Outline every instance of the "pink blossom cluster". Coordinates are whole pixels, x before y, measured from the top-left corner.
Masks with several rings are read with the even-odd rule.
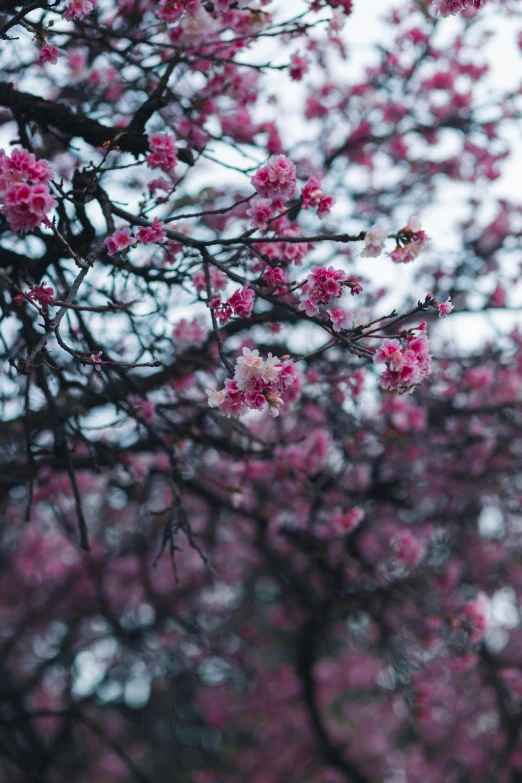
[[[204,328],[199,319],[195,318],[191,320],[181,319],[175,327],[173,331],[173,339],[176,349],[183,350],[191,346],[198,347],[202,347],[206,340],[207,336],[207,332]]]
[[[89,0],[71,0],[63,14],[64,19],[71,21],[75,19],[82,20],[90,14],[94,8],[94,4]]]
[[[263,198],[273,202],[277,209],[282,207],[285,201],[289,200],[295,195],[296,187],[296,168],[292,161],[284,155],[278,155],[270,158],[267,164],[259,169],[251,179],[251,183],[259,195]]]
[[[53,177],[53,173],[48,163],[42,160],[36,160],[35,156],[24,149],[15,149],[9,157],[0,149],[0,200],[2,204],[2,212],[12,229],[22,233],[39,225],[50,210],[56,206],[56,201],[49,189],[48,182]]]
[[[108,255],[112,256],[119,252],[125,251],[129,247],[136,243],[136,239],[132,235],[129,227],[125,227],[122,229],[117,229],[111,236],[106,238],[105,241],[107,248]]]
[[[274,217],[275,211],[273,205],[269,202],[260,198],[254,198],[251,202],[246,212],[247,215],[252,218],[250,225],[255,228],[261,229],[265,229],[269,220]]]
[[[150,193],[155,193],[156,190],[162,190],[167,192],[171,189],[172,185],[166,179],[162,177],[158,177],[151,181],[147,186]]]
[[[297,266],[301,266],[304,257],[311,247],[311,243],[292,241],[275,243],[267,242],[256,243],[255,247],[258,251],[269,259],[280,262],[294,263]],[[271,224],[271,228],[276,232],[278,237],[298,238],[302,236],[302,232],[300,228],[296,223],[292,224],[285,216],[281,216]]]
[[[272,294],[281,296],[287,293],[286,282],[287,284],[287,276],[282,267],[273,267],[267,266],[263,272],[263,280],[270,289]]]
[[[47,63],[52,64],[56,64],[61,54],[60,50],[55,46],[45,41],[44,42],[39,51],[38,60],[39,65],[43,65]]]
[[[374,363],[384,363],[388,366],[380,378],[381,388],[391,390],[395,390],[401,393],[410,392],[426,378],[430,372],[431,357],[429,351],[428,338],[424,332],[418,335],[407,334],[404,339],[406,343],[404,349],[399,339],[384,339],[374,355]]]
[[[209,274],[211,289],[213,291],[219,291],[225,288],[228,282],[228,277],[220,270],[213,266],[209,268]],[[206,277],[204,269],[200,269],[192,275],[192,280],[197,291],[200,292],[206,291],[207,286]]]
[[[460,13],[466,10],[480,10],[491,0],[436,0],[435,5],[435,9],[440,16],[446,17]]]
[[[28,300],[37,302],[44,307],[47,307],[54,304],[54,289],[43,284],[32,286],[28,291],[14,297],[13,301],[18,304],[22,304]]]
[[[327,524],[328,530],[331,535],[342,536],[350,534],[359,526],[365,515],[361,508],[355,507],[346,511],[342,511],[339,509],[334,511],[329,519]]]
[[[365,234],[365,247],[361,253],[361,257],[377,257],[382,253],[388,234],[388,227],[381,223],[375,223]]]
[[[487,597],[484,593],[480,593],[475,600],[468,603],[464,606],[456,625],[463,628],[467,633],[472,644],[481,642],[484,638],[488,628],[489,606],[489,602]]]
[[[305,311],[309,317],[318,313],[320,304],[328,304],[332,298],[341,298],[343,291],[343,284],[346,280],[346,274],[341,270],[337,270],[332,267],[323,267],[313,266],[312,271],[307,280],[308,297],[300,303],[299,309]]]
[[[237,289],[228,300],[228,303],[232,309],[235,315],[241,318],[249,318],[253,309],[255,298],[254,292],[247,284],[241,289]]]
[[[289,357],[280,358],[269,353],[264,361],[257,349],[252,350],[244,346],[241,356],[236,361],[234,379],[225,379],[225,388],[220,390],[207,389],[209,407],[218,407],[223,416],[236,418],[250,409],[261,411],[268,405],[269,412],[272,417],[278,416],[288,394],[288,390],[295,383],[298,373]]]
[[[336,308],[333,310],[326,310],[332,323],[332,331],[339,332],[344,329],[348,329],[353,324],[354,316],[353,312],[344,310],[343,308]]]
[[[157,132],[148,137],[149,148],[152,152],[146,157],[147,165],[151,168],[159,168],[165,173],[172,176],[177,162],[177,147],[174,137],[170,134]]]
[[[408,530],[403,530],[393,536],[391,542],[391,546],[395,561],[399,564],[412,569],[418,566],[423,558],[425,553],[425,545]]]
[[[219,296],[214,297],[209,304],[220,324],[223,325],[228,323],[233,314],[240,318],[249,318],[253,309],[255,298],[255,292],[246,284],[242,289],[238,289],[230,296],[226,302],[222,302]]]
[[[152,226],[140,227],[137,232],[136,239],[144,244],[162,243],[165,239],[164,224],[155,217],[152,224]]]
[[[350,289],[350,293],[352,296],[361,294],[363,292],[363,288],[356,277],[354,275],[350,275],[346,280],[344,284],[346,287]]]
[[[135,396],[131,396],[129,399],[129,403],[140,417],[147,423],[151,423],[155,416],[155,407],[153,403],[148,400]]]
[[[301,194],[302,198],[302,203],[303,209],[307,210],[311,208],[317,208],[317,217],[322,218],[330,214],[331,210],[335,203],[335,199],[332,195],[328,195],[323,192],[320,180],[313,174],[304,186]]]
[[[160,7],[157,12],[157,15],[160,20],[168,24],[174,24],[180,19],[185,11],[186,3],[175,0],[160,0]]]
[[[426,233],[422,230],[420,222],[417,217],[412,217],[407,225],[399,233],[399,237],[397,240],[397,247],[388,255],[394,263],[409,263],[416,259],[427,245],[429,238]]]
[[[413,432],[421,432],[426,428],[427,422],[427,413],[425,408],[415,405],[405,398],[392,395],[385,395],[382,403],[381,410],[384,416],[388,417],[392,425],[397,431],[402,433]]]
[[[295,81],[301,81],[309,69],[310,63],[309,59],[305,55],[304,57],[296,53],[292,56],[289,71],[290,77]]]
[[[435,305],[439,312],[439,317],[445,317],[453,311],[454,307],[453,303],[451,301],[451,297],[448,297],[448,299],[441,303]]]

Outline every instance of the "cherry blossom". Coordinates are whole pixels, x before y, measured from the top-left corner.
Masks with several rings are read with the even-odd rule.
[[[116,253],[124,251],[135,243],[135,239],[132,235],[129,227],[125,227],[122,229],[118,229],[109,237],[104,240],[107,247],[107,251],[110,256],[115,255]]]
[[[94,8],[94,3],[89,0],[71,0],[63,14],[63,16],[67,21],[71,21],[75,19],[83,20],[85,18],[91,13]]]
[[[363,257],[377,257],[382,253],[388,234],[388,229],[383,223],[376,223],[365,233],[365,247],[360,255]]]
[[[347,311],[341,308],[337,308],[332,311],[326,310],[332,322],[332,329],[336,332],[349,328],[353,322],[354,316],[353,312]]]
[[[285,155],[280,155],[271,157],[266,165],[258,169],[251,181],[258,194],[263,198],[280,205],[294,196],[296,189],[296,172],[295,165]]]

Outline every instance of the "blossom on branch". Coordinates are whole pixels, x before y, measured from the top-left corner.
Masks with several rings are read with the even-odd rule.
[[[275,203],[278,208],[295,195],[296,187],[296,169],[294,164],[284,155],[280,155],[271,157],[266,165],[260,168],[252,178],[251,183],[261,197]]]
[[[9,157],[0,149],[0,199],[3,203],[2,212],[13,230],[22,233],[39,226],[51,209],[55,207],[57,203],[49,189],[48,182],[53,178],[53,173],[48,163],[43,160],[36,160],[35,156],[24,149],[15,149]]]
[[[262,411],[267,407],[271,417],[279,417],[280,409],[285,403],[295,398],[289,393],[297,378],[297,373],[293,364],[288,358],[281,359],[269,353],[266,361],[261,357],[258,350],[245,347],[242,354],[236,361],[234,379],[225,379],[225,388],[218,391],[207,389],[209,407],[217,407],[224,416],[236,418],[246,412],[248,409]]]
[[[428,337],[424,334],[415,335],[406,333],[404,347],[399,339],[383,339],[374,356],[374,363],[386,363],[386,369],[380,378],[381,388],[409,393],[429,375],[431,360],[428,347]]]

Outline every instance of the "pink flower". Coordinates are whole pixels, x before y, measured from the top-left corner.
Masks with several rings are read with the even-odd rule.
[[[68,21],[76,19],[82,20],[90,14],[94,7],[94,4],[89,0],[71,0],[62,16]]]
[[[337,308],[332,311],[326,310],[332,322],[333,331],[339,332],[343,329],[349,328],[353,322],[354,317],[354,313],[350,311],[346,311],[341,308]]]
[[[153,421],[155,414],[155,407],[153,403],[147,400],[142,399],[139,397],[131,396],[129,398],[129,402],[139,415],[146,423],[150,423]]]
[[[294,54],[291,59],[291,62],[289,72],[292,79],[296,81],[301,81],[304,75],[309,69],[310,62],[308,57],[303,57],[297,54]]]
[[[158,189],[168,192],[171,188],[172,184],[170,183],[162,177],[160,177],[151,181],[147,186],[150,192],[153,193]]]
[[[225,288],[228,282],[228,277],[220,270],[212,266],[209,269],[209,273],[211,288],[212,291],[219,291]],[[206,291],[207,286],[205,273],[203,269],[200,269],[192,275],[192,280],[198,292]],[[209,304],[212,308],[212,303]]]
[[[0,198],[3,202],[2,212],[14,231],[24,232],[39,225],[51,209],[56,206],[56,201],[49,190],[48,182],[54,174],[47,162],[42,160],[37,161],[34,155],[23,149],[15,149],[9,157],[0,149]]]
[[[112,236],[106,238],[105,241],[108,251],[108,255],[112,256],[119,252],[126,250],[127,248],[135,243],[135,239],[131,234],[130,227],[125,227],[122,229],[117,229]]]
[[[357,507],[347,511],[334,513],[329,522],[329,526],[334,534],[339,535],[347,535],[357,528],[365,515],[363,510]]]
[[[358,279],[352,275],[347,278],[345,282],[346,287],[350,288],[350,293],[352,296],[362,294],[363,290],[362,286],[359,284]]]
[[[361,257],[377,257],[382,253],[388,234],[388,229],[383,223],[375,223],[365,234],[365,247],[361,253]]]
[[[274,215],[274,210],[270,202],[258,198],[254,198],[250,203],[250,205],[246,212],[247,215],[252,218],[250,225],[255,228],[263,229],[266,228],[268,222]]]
[[[180,19],[185,11],[185,4],[176,0],[160,0],[160,7],[157,13],[158,18],[168,24],[174,24]]]
[[[411,217],[407,225],[399,232],[400,236],[397,240],[397,247],[388,255],[394,263],[409,263],[416,259],[426,246],[429,240],[428,236],[421,228],[420,220],[416,217]]]
[[[484,593],[480,593],[475,600],[466,604],[463,609],[460,616],[460,623],[464,628],[468,634],[469,638],[472,643],[478,643],[482,641],[486,634],[488,626],[489,606],[489,602],[487,597]]]
[[[144,244],[162,243],[165,239],[164,224],[155,217],[152,225],[148,227],[140,227],[137,232],[136,239]]]
[[[403,364],[402,348],[399,339],[384,339],[374,355],[374,363],[386,363],[394,370],[400,370]]]
[[[185,319],[181,319],[175,327],[173,331],[173,338],[176,349],[183,350],[191,346],[200,347],[205,343],[207,333],[197,318],[192,319],[194,320],[189,321]]]
[[[420,564],[425,552],[425,546],[408,531],[403,531],[398,533],[392,538],[391,545],[396,561],[400,564],[410,568],[414,568]]]
[[[224,403],[226,396],[226,390],[218,390],[206,389],[206,391],[208,398],[207,402],[209,407],[218,407]]]
[[[280,155],[271,157],[266,165],[260,168],[252,178],[251,183],[262,198],[275,202],[280,205],[295,195],[296,187],[296,171],[295,166],[285,155]]]
[[[255,297],[254,291],[246,285],[241,289],[236,290],[228,300],[228,303],[232,308],[235,315],[241,318],[249,318],[253,309]]]
[[[249,382],[256,379],[261,378],[263,371],[263,367],[264,363],[259,354],[259,350],[253,350],[243,347],[243,356],[237,358],[234,379],[237,383],[239,388],[244,389]]]
[[[431,357],[428,350],[428,337],[423,333],[416,336],[407,335],[405,339],[408,347],[404,348],[398,339],[384,339],[380,347],[374,355],[374,363],[387,363],[387,368],[381,376],[380,381],[382,389],[396,390],[401,393],[410,392],[426,378],[430,372]]]
[[[172,176],[177,162],[177,148],[175,140],[173,136],[167,133],[163,133],[156,132],[148,137],[149,148],[152,152],[146,157],[147,165],[151,168],[159,168],[164,172]]]
[[[90,358],[91,358],[91,360],[94,364],[94,369],[97,371],[101,371],[101,367],[102,363],[101,357],[103,352],[101,351],[96,354],[92,354]]]
[[[465,10],[469,9],[480,10],[491,0],[436,0],[435,5],[435,10],[440,16],[445,17],[458,14]]]
[[[330,214],[332,208],[335,203],[335,199],[332,195],[327,195],[323,192],[320,180],[315,176],[311,176],[303,188],[301,196],[303,209],[307,210],[311,207],[316,208],[318,217],[322,218]]]
[[[259,354],[259,350],[243,347],[242,357],[237,357],[234,378],[225,380],[225,389],[216,391],[207,389],[209,407],[218,407],[221,413],[228,417],[237,417],[248,409],[262,411],[268,406],[270,416],[275,417],[279,415],[281,407],[288,403],[294,403],[298,396],[300,388],[296,369],[287,357],[280,358],[269,354],[265,361]]]
[[[209,305],[210,309],[214,311],[214,314],[220,325],[224,325],[229,321],[233,314],[232,309],[228,303],[222,302],[219,296],[211,298]]]
[[[86,64],[86,57],[83,51],[77,50],[70,50],[67,55],[68,64],[73,74],[77,76],[82,73],[85,68]]]
[[[448,299],[438,305],[439,317],[444,317],[448,315],[454,308],[454,306],[451,302],[451,297],[448,297]]]
[[[35,299],[38,303],[45,307],[49,306],[54,304],[54,289],[50,287],[47,287],[43,284],[39,285],[36,285],[31,288],[27,295],[31,298]]]
[[[56,64],[61,54],[60,50],[55,46],[46,42],[45,42],[40,49],[38,58],[38,62],[42,65],[46,63],[52,64]]]
[[[319,304],[328,304],[332,298],[341,298],[343,291],[343,284],[346,280],[346,274],[341,270],[336,270],[332,267],[321,267],[313,266],[311,274],[308,277],[306,288],[310,289],[308,298],[302,301],[299,306],[299,310],[305,310],[306,314],[311,316],[317,313]]]

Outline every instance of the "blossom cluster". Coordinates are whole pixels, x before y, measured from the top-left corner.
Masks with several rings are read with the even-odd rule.
[[[159,168],[165,173],[172,176],[177,162],[177,146],[174,138],[171,134],[158,132],[150,135],[148,141],[150,152],[146,159],[147,165],[151,168]]]
[[[0,200],[3,204],[2,211],[12,229],[22,233],[39,225],[50,210],[56,206],[56,201],[49,189],[48,183],[54,175],[47,162],[42,160],[36,160],[35,156],[24,149],[15,149],[10,157],[0,150]]]
[[[176,0],[161,0],[159,10],[156,12],[159,19],[168,24],[174,24],[180,19],[185,11],[186,3],[179,2]]]
[[[427,245],[429,238],[426,233],[422,230],[420,220],[416,217],[412,217],[404,228],[400,230],[397,240],[397,247],[388,255],[394,263],[409,263],[416,259]]]
[[[90,14],[94,8],[94,4],[89,0],[71,0],[63,14],[64,19],[71,21],[75,19],[82,20]]]
[[[165,239],[164,224],[155,217],[151,225],[139,227],[136,236],[133,236],[129,227],[125,227],[121,229],[116,229],[113,234],[105,239],[108,255],[112,256],[119,252],[122,252],[139,242],[145,245],[150,244],[163,242]]]
[[[317,217],[322,218],[330,214],[332,208],[335,203],[335,199],[332,195],[328,195],[323,192],[320,180],[314,175],[309,178],[302,191],[302,203],[303,209],[307,210],[311,208],[317,208]]]
[[[346,274],[341,270],[337,270],[332,267],[323,267],[313,266],[312,271],[308,278],[306,286],[308,290],[308,297],[300,303],[299,309],[304,310],[309,317],[318,313],[320,304],[328,304],[332,298],[338,298],[342,296],[343,290],[343,284],[346,280]]]
[[[426,378],[430,372],[431,357],[429,351],[428,339],[426,334],[422,333],[418,335],[406,334],[404,338],[406,345],[403,349],[400,339],[384,339],[374,355],[374,363],[385,363],[387,367],[380,379],[382,389],[396,390],[401,393],[410,392]]]
[[[261,254],[269,259],[280,262],[293,263],[297,266],[301,266],[304,258],[311,246],[309,242],[284,241],[276,243],[264,242],[256,243],[255,247]],[[271,228],[276,231],[279,238],[298,238],[302,236],[301,228],[296,224],[289,221],[285,216],[281,216],[271,224]]]
[[[294,402],[295,396],[290,390],[297,378],[297,371],[288,356],[280,358],[269,353],[265,360],[259,355],[259,351],[244,347],[242,354],[236,361],[234,379],[225,379],[225,388],[220,390],[207,389],[209,407],[217,407],[224,416],[237,418],[249,409],[262,411],[268,403],[269,414],[276,418],[285,402]]]
[[[451,15],[455,15],[466,10],[480,10],[491,0],[437,0],[435,4],[435,11],[443,17],[447,17]]]
[[[52,44],[50,44],[45,40],[39,51],[38,57],[38,61],[39,65],[43,65],[47,63],[52,64],[56,64],[61,54],[60,50]]]
[[[241,289],[237,289],[224,303],[219,296],[213,297],[209,303],[210,308],[221,325],[227,324],[233,314],[240,318],[249,318],[252,312],[255,300],[255,293],[247,284]]]
[[[282,207],[285,201],[289,200],[295,195],[296,189],[296,170],[295,166],[290,159],[283,155],[280,155],[271,157],[266,165],[259,168],[251,180],[252,185],[260,196],[265,199],[272,202],[276,208]]]
[[[407,530],[403,530],[396,534],[392,537],[391,545],[396,562],[401,565],[412,569],[418,566],[425,554],[425,545],[420,541]]]
[[[18,304],[22,304],[28,300],[38,302],[41,306],[46,307],[54,304],[54,289],[44,284],[32,286],[28,291],[14,297],[13,301]]]
[[[213,266],[209,268],[209,276],[211,289],[213,292],[221,290],[225,288],[228,282],[228,277],[220,270]],[[197,291],[202,292],[206,290],[207,284],[205,272],[203,269],[200,269],[192,275],[192,280]]]
[[[365,234],[365,247],[361,253],[361,257],[378,257],[381,253],[384,247],[385,241],[388,235],[388,229],[383,223],[375,223]]]

